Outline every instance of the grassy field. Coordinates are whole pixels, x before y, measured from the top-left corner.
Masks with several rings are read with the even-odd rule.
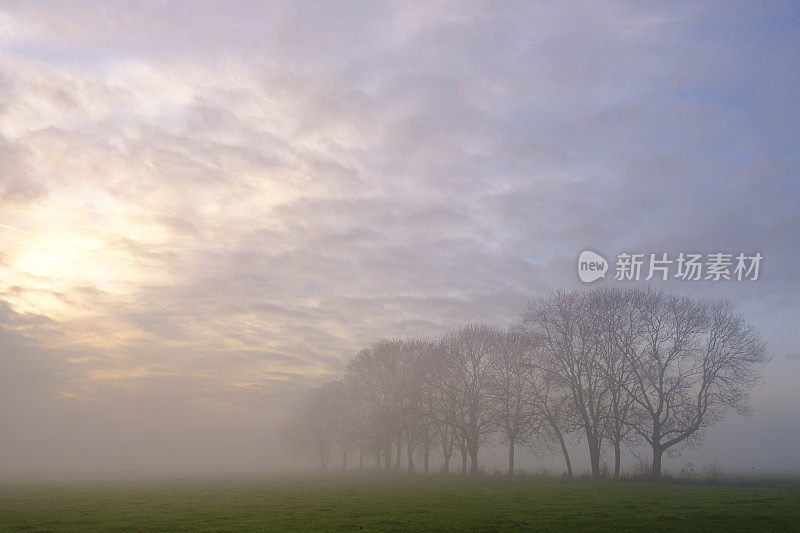
[[[10,531],[288,531],[343,531],[366,530],[412,531],[495,531],[530,530],[632,531],[800,531],[800,488],[751,488],[663,485],[630,482],[614,483],[485,477],[476,479],[413,476],[393,478],[344,476],[338,477],[253,480],[35,484],[0,484],[0,529]]]

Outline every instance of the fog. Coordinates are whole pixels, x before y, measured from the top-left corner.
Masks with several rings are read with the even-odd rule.
[[[798,161],[800,13],[791,3],[635,3],[379,3],[218,3],[193,0],[173,3],[5,2],[0,8],[0,477],[245,475],[314,469],[314,461],[287,450],[281,432],[287,415],[307,390],[343,376],[348,362],[359,350],[387,337],[438,338],[468,323],[515,324],[530,301],[558,289],[585,289],[576,272],[579,252],[594,249],[613,264],[605,279],[590,286],[656,287],[702,299],[730,299],[764,338],[771,359],[751,396],[752,416],[729,415],[704,431],[703,445],[664,461],[666,471],[718,461],[729,471],[799,473],[800,352],[796,325],[800,322],[797,233],[800,228]],[[763,254],[758,280],[615,281],[613,260],[620,253],[721,252]],[[564,469],[559,454],[519,452],[517,464],[527,471]],[[480,460],[485,471],[503,470],[507,451],[499,441],[481,446]],[[572,444],[576,475],[590,469],[583,443]],[[626,449],[622,468],[629,471],[636,459]]]

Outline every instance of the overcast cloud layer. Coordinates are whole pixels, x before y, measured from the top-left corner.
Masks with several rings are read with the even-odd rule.
[[[0,16],[0,473],[114,470],[248,469],[281,466],[275,427],[284,409],[303,389],[339,376],[355,350],[384,336],[436,336],[469,321],[512,323],[530,298],[577,285],[576,256],[587,247],[612,258],[619,252],[761,252],[765,259],[758,282],[671,282],[668,288],[702,297],[731,297],[765,336],[773,359],[766,372],[766,386],[754,394],[754,417],[728,421],[711,431],[699,456],[742,467],[800,469],[798,301],[800,22],[796,3],[393,3],[211,3],[3,2]]]

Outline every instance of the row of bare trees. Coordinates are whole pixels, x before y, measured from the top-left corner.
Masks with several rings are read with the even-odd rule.
[[[568,446],[578,439],[587,445],[593,477],[600,478],[602,450],[613,450],[615,480],[620,477],[622,449],[648,445],[652,453],[652,477],[660,480],[662,456],[699,443],[704,429],[721,419],[729,408],[747,415],[749,390],[760,381],[760,372],[767,359],[764,341],[729,302],[708,302],[657,290],[604,288],[586,291],[559,291],[530,303],[519,324],[504,331],[488,325],[468,325],[439,339],[386,339],[362,350],[349,362],[344,378],[307,392],[287,421],[284,438],[297,451],[315,453],[324,469],[334,453],[339,453],[345,469],[348,455],[357,450],[361,469],[367,455],[374,456],[378,469],[414,471],[417,459],[428,473],[432,455],[440,457],[443,470],[449,472],[454,455],[460,454],[462,472],[477,472],[479,447],[498,437],[508,448],[508,474],[513,474],[516,447],[522,446],[535,451],[547,446],[562,453],[568,477],[573,475]]]

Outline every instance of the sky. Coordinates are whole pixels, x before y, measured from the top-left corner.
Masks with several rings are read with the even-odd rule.
[[[576,257],[589,248],[612,260],[619,252],[759,252],[764,257],[758,281],[630,281],[705,298],[730,298],[766,339],[771,361],[752,396],[753,416],[729,418],[708,431],[703,448],[664,463],[667,469],[716,459],[729,468],[800,471],[799,307],[800,153],[800,5],[790,2],[148,2],[10,1],[0,6],[0,476],[128,472],[254,471],[287,465],[277,429],[285,412],[304,390],[340,376],[355,351],[383,337],[441,335],[469,321],[512,325],[530,300],[560,288],[587,288],[577,277]],[[623,284],[608,275],[593,286]]]

